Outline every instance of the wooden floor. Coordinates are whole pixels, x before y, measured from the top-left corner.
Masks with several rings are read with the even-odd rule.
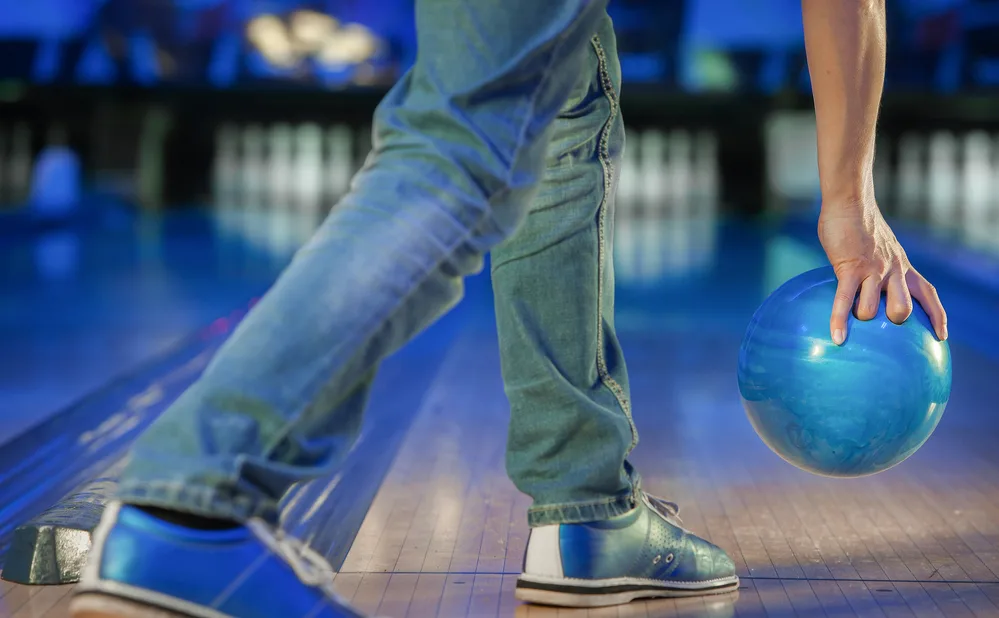
[[[744,579],[741,589],[730,597],[641,603],[597,610],[560,610],[519,605],[512,596],[526,541],[525,501],[505,476],[503,455],[507,417],[493,338],[488,332],[467,335],[454,350],[355,541],[337,579],[341,591],[362,609],[394,617],[468,617],[863,616],[999,616],[999,458],[987,437],[996,433],[965,418],[943,423],[931,442],[903,466],[868,479],[841,481],[812,477],[787,465],[760,445],[739,407],[731,365],[738,339],[726,332],[698,342],[699,350],[685,347],[683,334],[666,332],[654,335],[625,336],[641,443],[633,456],[650,491],[679,501],[685,524],[731,552]],[[955,385],[957,403],[982,406],[999,394],[989,378],[996,366],[959,348],[954,361],[983,369],[962,372]]]
[[[818,478],[794,469],[769,452],[752,431],[739,403],[734,371],[738,343],[747,318],[741,314],[761,300],[712,292],[738,282],[738,275],[700,286],[701,304],[678,309],[666,303],[619,300],[618,323],[631,374],[632,396],[642,442],[631,458],[642,473],[646,490],[679,502],[685,525],[731,552],[743,579],[740,591],[724,597],[646,602],[593,610],[561,610],[521,605],[512,597],[528,534],[525,512],[529,504],[505,476],[504,455],[508,413],[501,382],[495,335],[488,318],[471,326],[452,347],[362,525],[335,581],[340,592],[362,610],[393,618],[579,618],[703,616],[778,617],[914,616],[999,618],[999,396],[999,365],[956,342],[953,346],[955,392],[938,431],[917,454],[899,467],[870,478],[846,481]],[[65,618],[69,588],[26,588],[0,583],[0,617]],[[728,313],[718,296],[741,307]]]
[[[65,618],[68,614],[68,604],[73,586],[30,587],[15,585],[5,581],[0,581],[0,615],[4,618]]]

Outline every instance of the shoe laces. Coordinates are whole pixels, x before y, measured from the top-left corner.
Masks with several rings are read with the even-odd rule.
[[[679,515],[679,505],[675,503],[651,495],[643,492],[643,494],[646,504],[670,523],[678,527],[683,528],[682,520]]]
[[[283,559],[292,569],[301,582],[308,586],[320,589],[333,600],[346,606],[346,604],[334,590],[333,583],[335,572],[326,559],[298,539],[288,535],[282,530],[273,528],[260,520],[250,520],[247,524],[248,529],[273,553]]]

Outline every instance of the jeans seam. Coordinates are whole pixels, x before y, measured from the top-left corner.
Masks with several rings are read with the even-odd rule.
[[[606,224],[608,201],[614,189],[613,183],[614,165],[611,160],[609,148],[609,135],[620,111],[613,83],[608,71],[606,54],[598,34],[590,39],[598,61],[597,70],[603,92],[608,101],[610,110],[608,117],[601,131],[598,143],[598,159],[603,170],[603,193],[598,209],[598,258],[597,305],[597,365],[598,375],[603,385],[611,391],[627,418],[632,435],[632,440],[627,452],[628,455],[638,445],[638,433],[632,415],[630,402],[622,386],[610,374],[607,364],[604,348],[605,335],[603,326],[604,308],[603,304],[606,273],[607,248],[606,233]]]
[[[552,53],[537,87],[529,100],[529,111],[519,131],[511,162],[515,162],[523,151],[528,129],[537,108],[538,99],[546,83],[554,73],[553,68],[567,37],[566,31],[562,31],[556,40]],[[504,180],[504,188],[486,200],[489,205],[471,225],[464,226],[464,231],[447,250],[447,254],[453,253],[456,248],[470,239],[493,211],[491,204],[497,198],[509,192],[514,176],[514,164],[510,164]],[[268,448],[261,454],[267,459],[273,451],[290,432],[309,404],[300,398],[295,407],[299,408],[294,417],[287,422]],[[383,318],[370,318],[363,330],[380,321],[384,322],[399,311],[419,286],[413,286],[406,295],[399,299],[395,306],[387,312]],[[425,280],[427,274],[440,267],[446,258],[441,258],[431,267],[423,271],[421,275]],[[352,339],[347,339],[327,355],[327,359],[331,358]],[[328,375],[328,371],[317,371],[317,377],[310,382],[310,387],[323,376]],[[233,476],[238,477],[241,466],[237,457],[237,464]]]

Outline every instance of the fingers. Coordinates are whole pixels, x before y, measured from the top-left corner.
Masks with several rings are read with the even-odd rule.
[[[855,308],[855,314],[858,319],[866,321],[877,317],[883,291],[887,294],[886,311],[889,319],[896,324],[901,324],[910,316],[912,308],[912,301],[903,271],[900,267],[891,269],[887,277],[876,269],[871,270],[859,268],[849,270],[843,269],[837,273],[838,285],[830,322],[830,329],[833,341],[839,346],[845,341],[850,312]]]
[[[894,324],[901,324],[907,320],[911,314],[912,310],[912,301],[908,287],[905,281],[905,276],[899,272],[895,272],[890,275],[886,284],[885,289],[887,296],[887,316]]]
[[[837,274],[838,284],[834,300],[830,322],[830,330],[833,342],[837,345],[842,345],[846,338],[848,321],[850,316],[861,280],[854,270]]]
[[[859,320],[872,320],[877,314],[881,296],[882,286],[882,280],[880,276],[869,276],[862,282],[860,294],[857,301],[856,310],[856,315]]]
[[[915,270],[910,270],[906,273],[905,280],[912,297],[918,301],[929,317],[939,340],[943,341],[948,338],[947,323],[947,316],[934,286]]]

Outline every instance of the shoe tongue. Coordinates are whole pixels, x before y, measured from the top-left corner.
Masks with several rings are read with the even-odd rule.
[[[615,528],[629,526],[635,522],[641,513],[641,509],[639,506],[628,511],[611,517],[603,522],[606,525],[610,525]]]
[[[648,506],[658,513],[670,523],[678,527],[682,527],[682,522],[679,516],[679,506],[675,503],[671,502],[646,494],[645,497]]]

